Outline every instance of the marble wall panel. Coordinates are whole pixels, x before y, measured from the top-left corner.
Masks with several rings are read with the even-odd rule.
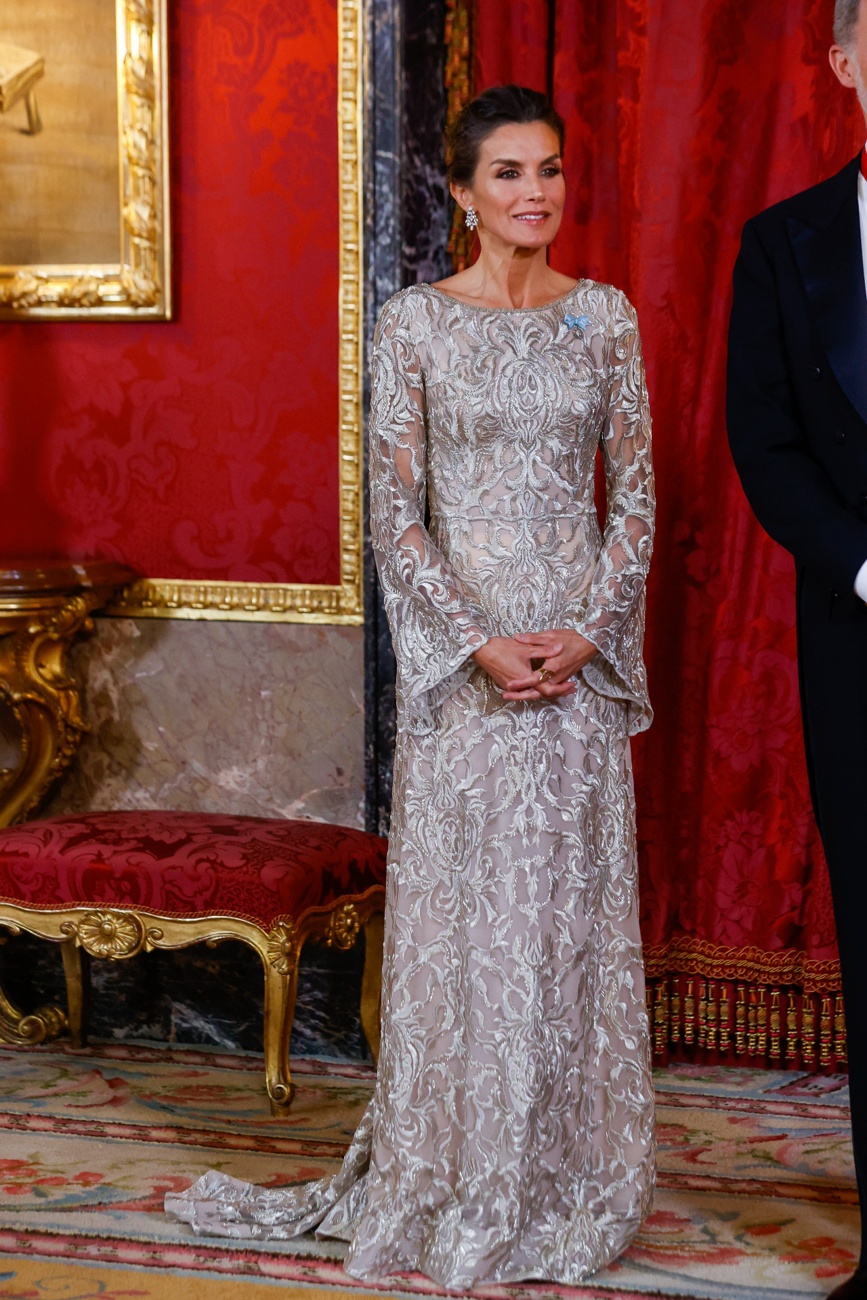
[[[403,93],[402,100],[403,130],[403,283],[433,282],[453,273],[447,249],[452,205],[447,185],[444,152],[444,135],[446,123],[446,101],[444,79],[445,49],[445,0],[405,0]]]
[[[306,817],[350,825],[363,824],[363,639],[361,629],[289,624],[99,618],[95,635],[75,648],[76,669],[84,681],[89,729],[75,762],[44,811],[49,815],[86,809],[171,808],[263,816]]]
[[[375,323],[382,306],[402,285],[402,115],[401,110],[403,5],[390,0],[366,0],[367,39],[366,66],[368,71],[365,126],[366,158],[365,181],[365,357],[369,361]],[[365,455],[364,511],[365,695],[366,823],[368,829],[386,834],[389,820],[394,742],[395,663],[371,546],[368,516],[369,498]],[[364,412],[368,411],[370,392],[370,366],[364,365]]]
[[[446,108],[444,81],[445,0],[369,0],[368,66],[371,74],[367,137],[371,151],[367,198],[366,254],[369,270],[365,303],[368,323],[368,349],[374,321],[385,300],[405,285],[438,280],[451,272],[447,249],[451,203],[446,182],[443,148]],[[367,534],[364,570],[366,630],[366,804],[368,829],[387,834],[390,819],[392,772],[395,737],[395,659]]]

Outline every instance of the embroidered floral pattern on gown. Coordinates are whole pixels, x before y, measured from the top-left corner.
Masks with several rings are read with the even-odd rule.
[[[653,1106],[637,908],[634,809],[628,738],[651,721],[642,658],[645,580],[651,553],[654,504],[647,400],[635,311],[611,286],[584,281],[557,303],[526,310],[471,308],[424,284],[400,293],[385,306],[376,333],[370,439],[372,531],[398,663],[398,736],[388,874],[382,1044],[375,1093],[338,1175],[296,1188],[264,1191],[211,1171],[166,1207],[202,1234],[290,1239],[308,1230],[349,1240],[346,1271],[364,1280],[417,1269],[449,1288],[538,1277],[577,1284],[623,1251],[648,1210],[653,1180]],[[599,648],[572,697],[556,702],[506,702],[468,655],[488,637],[552,627],[576,628]],[[602,536],[594,506],[594,459],[601,446],[607,478],[607,521]]]

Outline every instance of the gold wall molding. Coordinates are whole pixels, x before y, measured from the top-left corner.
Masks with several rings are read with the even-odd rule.
[[[118,111],[118,157],[121,198],[118,263],[109,265],[0,266],[0,319],[166,319],[171,316],[166,0],[116,0]]]
[[[340,281],[338,312],[339,342],[339,427],[338,440],[340,576],[339,584],[243,583],[190,580],[144,579],[134,583],[105,612],[119,616],[340,624],[363,623],[362,562],[362,465],[363,443],[362,404],[363,354],[362,309],[363,230],[362,43],[362,0],[338,0],[338,97],[337,112],[340,225],[339,263]]]

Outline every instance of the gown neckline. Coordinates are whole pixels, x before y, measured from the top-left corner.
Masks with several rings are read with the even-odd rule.
[[[579,287],[586,282],[583,277],[565,293],[548,302],[530,307],[497,307],[468,303],[428,282],[422,282],[417,287],[426,288],[445,299],[469,310],[499,313],[530,313],[548,310],[561,304],[574,294]]]

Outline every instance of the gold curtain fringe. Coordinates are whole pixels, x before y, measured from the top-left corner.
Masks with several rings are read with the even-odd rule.
[[[838,960],[816,961],[795,948],[772,952],[753,947],[729,948],[681,935],[665,944],[644,946],[645,969],[649,980],[672,973],[685,974],[726,981],[741,981],[759,986],[796,986],[806,993],[839,994],[842,987]]]
[[[654,1064],[665,1065],[671,1057],[714,1063],[744,1064],[826,1072],[845,1069],[847,1061],[846,1035],[841,994],[837,990],[809,991],[801,987],[748,979],[708,978],[696,972],[647,976],[647,1006],[650,1021]]]
[[[474,0],[447,0],[445,22],[445,42],[446,50],[444,79],[446,95],[446,119],[449,126],[473,96]],[[453,216],[448,248],[455,272],[465,269],[469,262],[475,236],[466,226],[463,211],[456,205]]]
[[[654,1064],[665,1064],[670,1058],[829,1072],[846,1067],[847,1055],[839,962],[814,960],[794,948],[772,953],[754,947],[728,948],[681,935],[665,944],[645,946],[644,953]]]

